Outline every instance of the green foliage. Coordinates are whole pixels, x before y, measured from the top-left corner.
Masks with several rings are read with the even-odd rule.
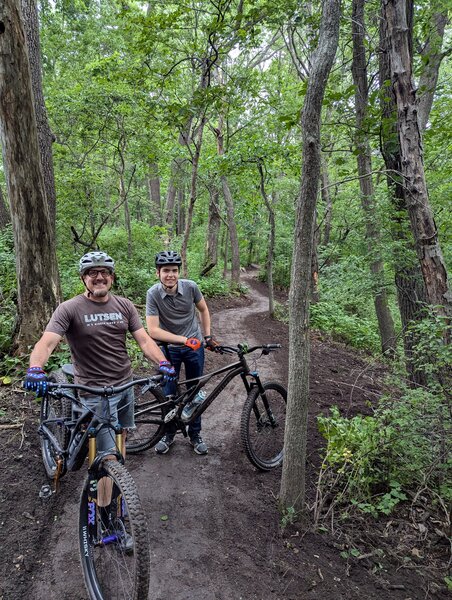
[[[281,523],[281,529],[284,531],[287,527],[287,526],[291,525],[295,522],[296,518],[296,512],[293,506],[288,506],[290,507],[284,508],[280,523]]]
[[[12,227],[9,225],[0,231],[0,358],[10,350],[15,322],[16,310],[16,282],[15,259]],[[1,374],[5,374],[5,369],[3,366]]]
[[[426,307],[428,314],[422,321],[411,324],[409,331],[413,336],[416,341],[413,350],[413,363],[417,369],[423,372],[430,377],[431,383],[440,378],[444,372],[448,371],[452,362],[452,345],[444,342],[446,333],[452,334],[452,326],[448,319],[437,314],[432,307]]]
[[[318,416],[319,430],[327,441],[323,465],[322,486],[335,496],[337,503],[343,507],[349,503],[375,516],[379,513],[389,514],[397,504],[407,499],[407,491],[414,493],[421,488],[429,489],[446,504],[452,500],[452,447],[448,417],[449,411],[446,399],[443,395],[420,389],[402,388],[400,396],[382,398],[372,416],[357,416],[350,418],[341,416],[337,407],[333,407],[329,416]]]

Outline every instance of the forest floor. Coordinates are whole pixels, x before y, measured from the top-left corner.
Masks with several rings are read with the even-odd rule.
[[[241,381],[232,382],[203,416],[203,435],[209,446],[208,456],[197,456],[181,435],[166,456],[157,456],[153,449],[127,459],[127,464],[137,484],[148,518],[151,541],[150,600],[311,600],[366,599],[422,600],[449,598],[443,579],[447,575],[448,545],[441,537],[427,536],[429,514],[414,523],[409,507],[377,522],[366,516],[343,521],[337,515],[318,530],[291,524],[282,529],[277,504],[281,470],[262,474],[254,469],[242,451],[239,432],[241,410],[245,396]],[[0,500],[0,536],[2,547],[0,566],[0,600],[83,600],[87,599],[78,558],[77,507],[84,472],[70,473],[61,481],[59,492],[43,503],[38,494],[45,481],[37,435],[38,405],[31,396],[15,386],[0,388],[0,445],[1,477]],[[316,417],[335,405],[345,414],[368,413],[383,384],[384,367],[318,333],[312,333],[307,493],[308,504],[313,502],[323,441],[316,427]],[[282,350],[258,361],[259,370],[266,378],[286,383],[288,358],[288,326],[267,317],[267,289],[251,272],[243,275],[250,292],[243,297],[212,300],[213,330],[218,340],[224,344],[282,342]],[[206,371],[228,363],[228,357],[208,353]]]

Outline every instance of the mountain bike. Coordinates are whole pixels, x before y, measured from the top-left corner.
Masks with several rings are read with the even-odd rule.
[[[143,600],[148,598],[150,563],[149,541],[146,520],[134,481],[124,466],[123,430],[111,423],[109,398],[124,391],[137,384],[148,384],[148,379],[133,381],[117,387],[90,387],[67,382],[66,374],[60,370],[50,374],[47,392],[42,399],[39,430],[43,462],[48,477],[54,480],[56,489],[59,479],[68,472],[80,469],[88,456],[88,474],[81,492],[79,514],[79,545],[82,568],[86,586],[91,600]],[[96,437],[105,428],[112,433],[115,451],[97,452]],[[79,392],[101,397],[101,414],[95,413],[86,406]],[[49,495],[50,486],[43,486],[41,497]]]
[[[165,432],[165,424],[173,420],[179,431],[186,437],[186,427],[205,411],[234,378],[240,376],[245,387],[246,397],[241,416],[241,439],[247,457],[256,468],[262,471],[268,471],[281,465],[283,460],[284,432],[285,426],[287,391],[281,384],[271,381],[262,383],[258,371],[250,369],[246,357],[259,349],[264,356],[280,348],[281,344],[267,344],[250,347],[245,343],[235,346],[218,346],[216,351],[223,354],[235,355],[237,360],[226,366],[203,375],[199,378],[177,382],[177,394],[165,397],[160,386],[151,379],[135,398],[135,418],[136,430],[129,432],[126,444],[127,450],[131,454],[141,452],[155,445]],[[189,420],[182,420],[182,412],[186,404],[192,401],[201,389],[212,379],[224,375],[193,413]]]

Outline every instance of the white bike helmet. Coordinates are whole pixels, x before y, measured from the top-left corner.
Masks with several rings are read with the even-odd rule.
[[[86,254],[80,259],[79,264],[79,273],[82,274],[86,271],[94,267],[105,267],[109,268],[114,273],[115,264],[114,260],[110,256],[104,252],[100,251],[93,251]]]

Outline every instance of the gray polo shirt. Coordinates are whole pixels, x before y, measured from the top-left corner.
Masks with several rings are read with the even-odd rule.
[[[202,339],[202,333],[195,306],[203,297],[197,285],[194,281],[185,279],[179,279],[176,295],[167,294],[160,282],[151,287],[147,292],[146,303],[146,316],[158,316],[160,328],[173,334]]]

